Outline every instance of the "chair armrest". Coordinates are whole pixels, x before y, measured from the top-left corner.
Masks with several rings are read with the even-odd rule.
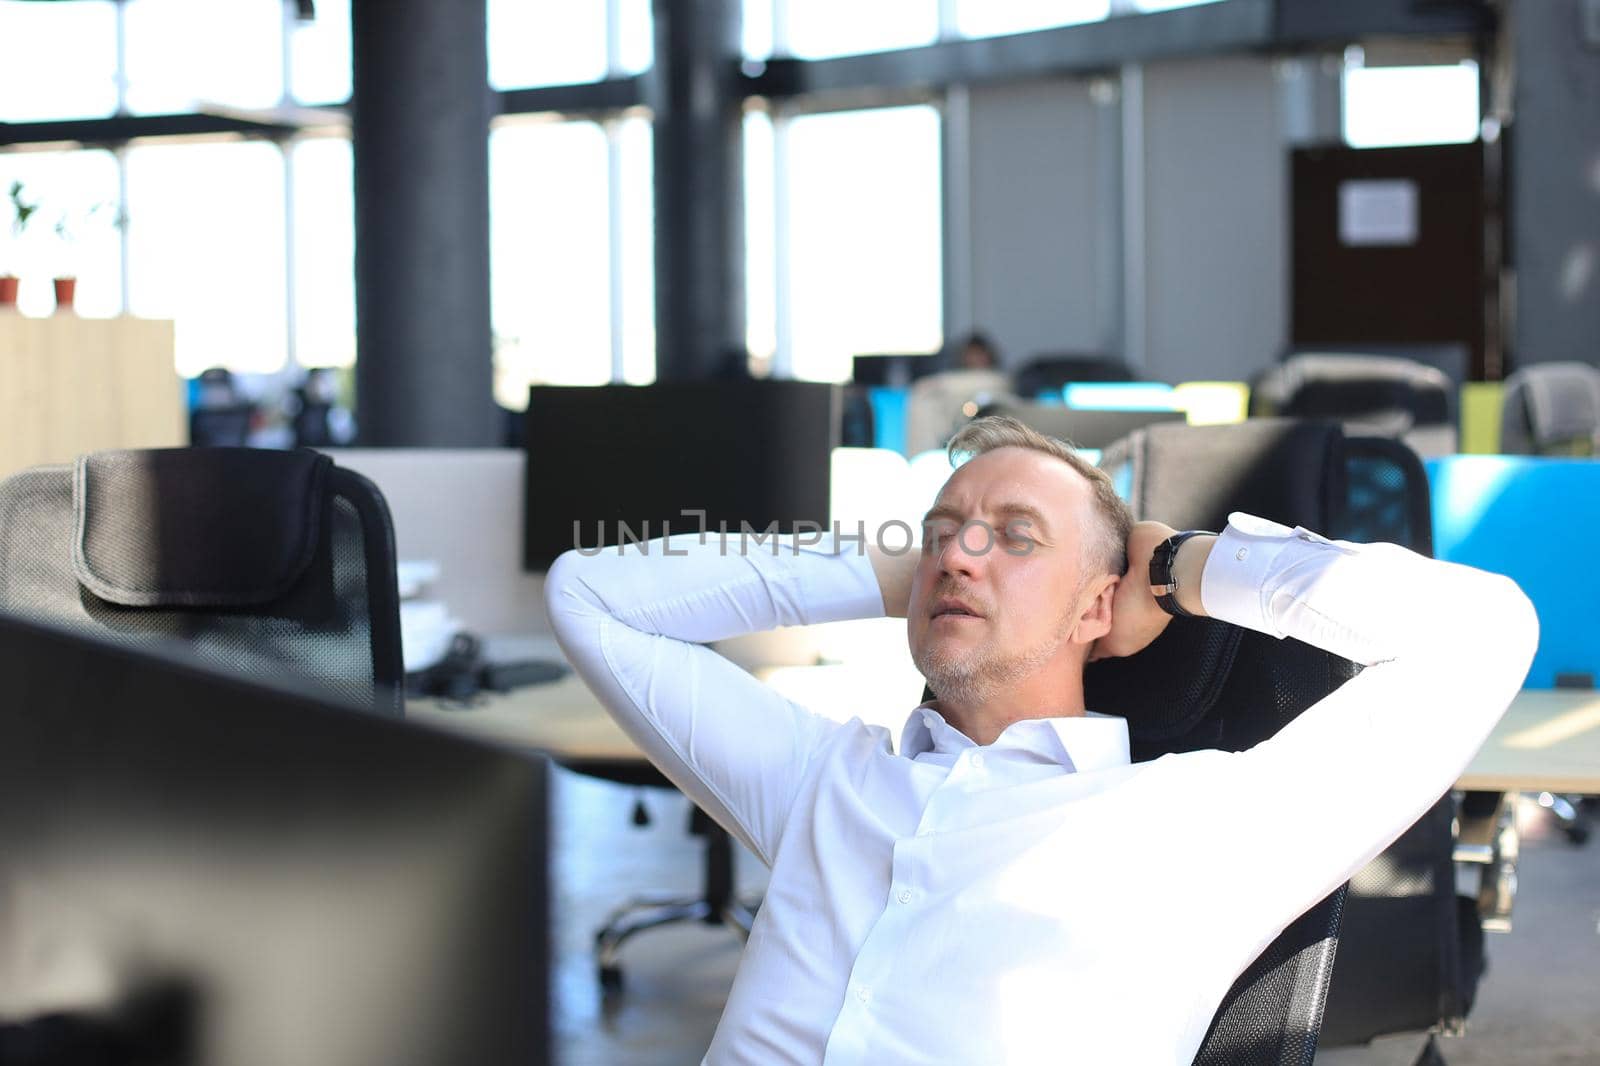
[[[1480,868],[1477,898],[1478,912],[1484,928],[1490,931],[1505,932],[1511,929],[1511,916],[1517,885],[1516,865],[1519,857],[1520,837],[1516,824],[1517,793],[1465,793],[1458,808],[1456,843],[1453,856],[1457,863],[1476,866]]]

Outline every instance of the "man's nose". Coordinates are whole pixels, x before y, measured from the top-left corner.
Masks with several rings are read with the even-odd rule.
[[[969,525],[948,537],[939,555],[940,570],[952,574],[972,574],[981,566],[988,542],[981,529],[973,528]]]

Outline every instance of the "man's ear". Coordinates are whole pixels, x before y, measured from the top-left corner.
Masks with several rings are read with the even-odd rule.
[[[1090,585],[1091,595],[1082,603],[1073,636],[1076,642],[1090,645],[1111,631],[1115,596],[1121,580],[1120,576],[1107,574],[1098,579]]]

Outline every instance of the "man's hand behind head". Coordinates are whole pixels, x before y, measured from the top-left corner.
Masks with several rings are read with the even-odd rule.
[[[1162,523],[1144,521],[1135,523],[1130,532],[1127,547],[1128,571],[1117,587],[1113,601],[1111,631],[1096,641],[1090,655],[1090,660],[1133,655],[1146,647],[1164,631],[1171,618],[1156,601],[1149,582],[1149,563],[1155,548],[1178,531]]]

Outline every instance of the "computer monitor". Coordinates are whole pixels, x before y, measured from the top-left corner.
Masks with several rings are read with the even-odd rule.
[[[526,419],[526,484],[524,496],[524,566],[530,570],[543,570],[570,547],[596,548],[703,529],[739,531],[742,523],[763,531],[773,523],[782,535],[805,531],[807,522],[825,530],[830,520],[830,454],[839,441],[840,395],[836,385],[788,380],[665,382],[647,386],[531,387]],[[705,512],[704,524],[684,511]]]
[[[549,1061],[545,761],[364,713],[305,691],[221,675],[176,652],[135,650],[0,614],[0,910],[0,1061],[193,1064],[207,1066],[304,1063],[332,1066],[543,1063]]]
[[[941,369],[938,353],[869,353],[852,356],[852,383],[859,386],[881,386],[906,387],[916,380]]]

